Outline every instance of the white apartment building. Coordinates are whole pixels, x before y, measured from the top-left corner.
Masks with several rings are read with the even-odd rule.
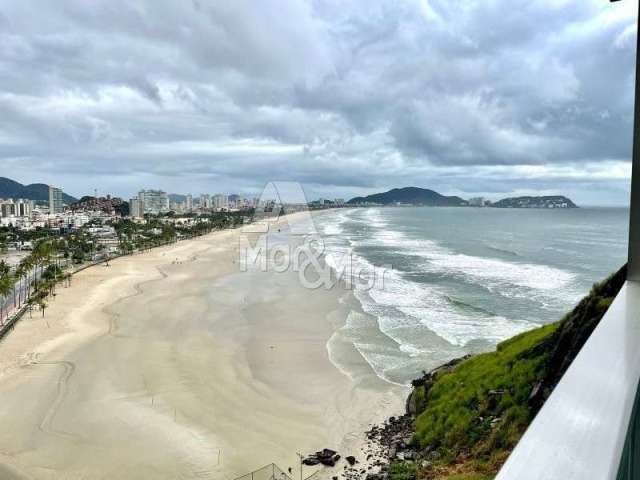
[[[34,207],[34,202],[30,200],[16,199],[10,199],[4,200],[0,199],[0,218],[15,217],[31,217]]]
[[[152,214],[156,215],[160,213],[165,213],[169,211],[169,199],[166,192],[159,190],[141,190],[138,195],[138,198],[143,208],[144,214]]]
[[[129,200],[129,204],[130,216],[134,218],[144,218],[144,205],[142,201],[138,198],[133,198]]]

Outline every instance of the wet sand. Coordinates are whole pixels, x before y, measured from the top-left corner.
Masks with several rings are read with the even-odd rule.
[[[348,294],[341,290],[304,289],[293,274],[238,272],[238,230],[217,233],[111,262],[111,267],[97,266],[77,274],[69,288],[60,287],[43,318],[38,312],[24,318],[0,344],[0,477],[45,479],[130,478],[234,478],[273,461],[286,471],[290,466],[298,479],[297,452],[308,453],[328,446],[357,456],[368,424],[400,411],[405,390],[378,380],[362,360],[356,376],[345,375],[330,362],[326,342],[345,320],[349,307],[339,300]],[[340,473],[342,466],[322,473],[328,477]]]

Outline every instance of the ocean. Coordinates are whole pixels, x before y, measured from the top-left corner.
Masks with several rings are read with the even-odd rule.
[[[340,300],[350,308],[345,322],[328,343],[330,358],[338,368],[349,373],[350,364],[343,345],[353,346],[379,377],[389,382],[405,385],[425,371],[464,354],[492,350],[496,344],[521,332],[561,319],[589,290],[591,286],[622,266],[627,256],[628,210],[623,208],[529,209],[383,207],[336,210],[315,216],[314,221],[325,245],[325,261],[337,271],[344,267],[346,258],[369,273],[375,267],[387,267],[382,282],[378,277],[372,288],[356,281],[351,290],[347,289]]]

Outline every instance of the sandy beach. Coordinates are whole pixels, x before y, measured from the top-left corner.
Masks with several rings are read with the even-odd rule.
[[[366,363],[354,353],[352,373],[341,372],[330,361],[326,343],[344,322],[350,308],[345,290],[303,289],[294,274],[238,271],[238,230],[228,230],[113,261],[109,267],[96,266],[75,275],[70,288],[59,287],[43,318],[38,311],[26,316],[0,344],[0,414],[0,477],[41,479],[146,478],[235,478],[274,461],[285,471],[292,466],[294,479],[299,477],[297,452],[308,453],[330,446],[344,455],[359,454],[366,427],[402,410],[405,389],[380,381]],[[321,476],[337,475],[343,466],[323,471]],[[308,467],[305,477],[316,471]]]

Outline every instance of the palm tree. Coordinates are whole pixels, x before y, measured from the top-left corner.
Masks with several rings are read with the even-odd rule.
[[[34,261],[33,256],[29,255],[21,261],[19,267],[21,272],[24,279],[25,287],[24,285],[25,295],[25,300],[30,296],[31,290],[31,282],[29,280],[31,273],[34,269]]]
[[[27,278],[28,274],[27,264],[24,262],[24,258],[19,264],[16,269],[15,274],[19,281],[19,304],[21,304],[26,294],[26,288],[27,288],[25,279]]]
[[[44,269],[51,264],[51,257],[54,251],[53,245],[51,241],[43,240],[37,244],[33,252],[34,261],[34,265],[37,269],[38,266],[40,270],[40,276],[42,276]],[[37,278],[34,270],[35,286],[36,290],[38,290]]]
[[[8,283],[12,283],[12,279],[11,270],[8,264],[3,260],[1,261],[0,262],[0,277],[8,277],[7,282]],[[8,291],[4,296],[5,299],[11,291]],[[14,298],[14,307],[15,305],[15,296]],[[4,305],[4,300],[3,303]],[[0,317],[1,319],[1,314]]]
[[[13,287],[13,282],[11,276],[7,274],[0,276],[0,325],[4,324],[3,317],[4,319],[4,308],[5,300],[9,294],[11,294]]]

